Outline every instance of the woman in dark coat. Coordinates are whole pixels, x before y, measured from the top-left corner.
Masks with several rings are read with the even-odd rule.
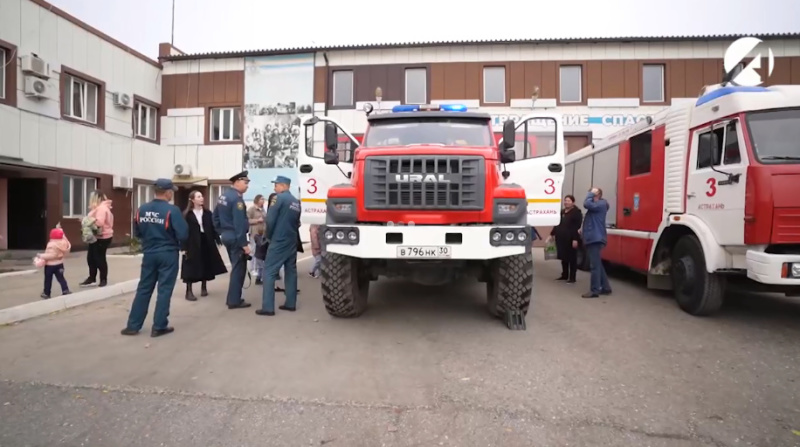
[[[192,283],[201,282],[201,296],[208,296],[206,282],[214,279],[216,275],[228,273],[219,253],[217,246],[221,244],[220,236],[215,231],[212,219],[212,213],[204,207],[204,197],[200,191],[192,191],[189,196],[189,203],[184,215],[189,229],[189,237],[183,245],[184,254],[182,264],[181,278],[186,284],[186,299],[190,301],[197,301],[192,289]]]
[[[572,284],[576,282],[577,262],[577,252],[581,239],[579,232],[582,224],[582,212],[575,205],[575,198],[571,194],[564,197],[564,208],[561,214],[561,220],[558,226],[554,227],[551,233],[555,238],[557,253],[557,257],[561,260],[562,268],[561,276],[556,279]]]

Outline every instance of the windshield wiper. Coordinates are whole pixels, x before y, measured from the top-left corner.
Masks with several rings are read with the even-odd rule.
[[[800,160],[800,156],[765,156],[760,158],[762,158],[762,160]]]

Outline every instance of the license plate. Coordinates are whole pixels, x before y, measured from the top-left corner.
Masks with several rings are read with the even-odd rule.
[[[397,248],[397,258],[404,258],[429,259],[447,258],[451,257],[451,246],[402,246]]]

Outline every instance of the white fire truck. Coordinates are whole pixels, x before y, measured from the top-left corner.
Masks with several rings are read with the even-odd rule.
[[[601,255],[604,261],[646,273],[649,288],[671,290],[681,309],[692,315],[710,315],[722,307],[726,286],[737,283],[756,289],[796,295],[800,292],[800,86],[741,87],[723,84],[708,87],[695,102],[673,106],[652,117],[567,156],[564,190],[581,204],[592,185],[602,188],[610,206],[607,220],[608,244]]]

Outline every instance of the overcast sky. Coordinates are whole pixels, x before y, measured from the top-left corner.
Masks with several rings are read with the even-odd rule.
[[[634,35],[741,34],[800,32],[800,0],[564,0],[506,0],[502,1],[424,0],[175,0],[175,46],[188,53],[339,44],[468,39],[627,36]],[[157,57],[159,42],[170,42],[172,0],[48,0],[53,4],[148,56]]]

